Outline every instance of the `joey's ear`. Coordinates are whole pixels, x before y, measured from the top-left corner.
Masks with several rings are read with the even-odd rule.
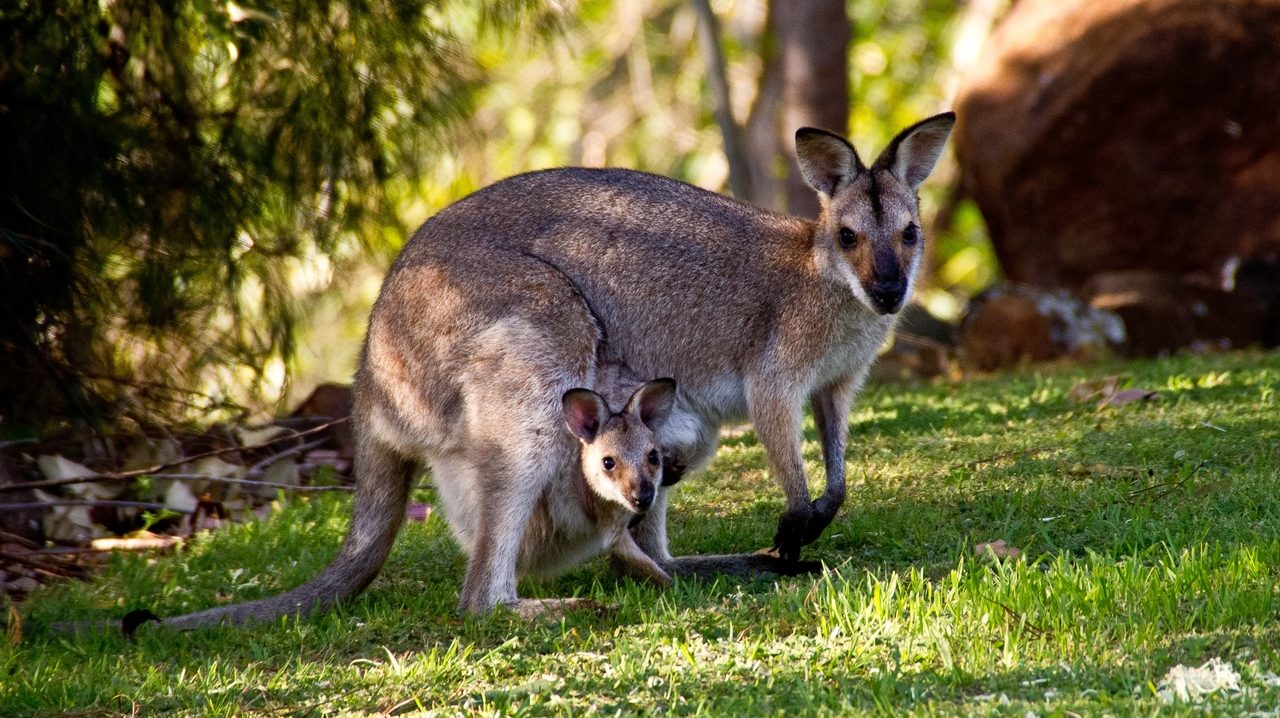
[[[932,171],[954,126],[956,114],[947,112],[923,120],[905,129],[894,138],[876,161],[874,167],[887,169],[897,178],[916,191]]]
[[[594,440],[609,416],[607,404],[599,394],[583,388],[574,388],[565,393],[562,398],[563,412],[567,427],[575,436],[588,443]]]
[[[865,169],[854,148],[848,141],[836,134],[820,129],[803,127],[796,131],[796,146],[798,165],[807,184],[821,194],[830,198],[841,181],[852,178]]]
[[[676,381],[670,378],[660,378],[649,382],[638,388],[629,399],[624,411],[635,415],[648,428],[655,431],[668,419],[674,408],[676,393]]]

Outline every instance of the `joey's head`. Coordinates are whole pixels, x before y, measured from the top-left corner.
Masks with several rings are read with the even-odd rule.
[[[588,389],[576,388],[566,392],[561,400],[567,428],[581,441],[581,467],[588,486],[601,499],[615,503],[637,513],[646,511],[652,504],[661,481],[662,459],[655,432],[669,417],[674,407],[676,384],[671,378],[652,380],[636,389],[621,412],[613,413],[602,396]]]
[[[900,132],[870,167],[865,166],[848,140],[822,129],[802,128],[796,132],[797,157],[804,179],[818,193],[821,206],[814,237],[815,250],[823,268],[842,279],[861,303],[881,315],[898,312],[909,299],[925,250],[919,210],[918,189],[935,165],[956,119],[950,111],[924,120]]]

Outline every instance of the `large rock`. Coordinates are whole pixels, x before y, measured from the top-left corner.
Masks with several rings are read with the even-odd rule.
[[[1078,288],[1097,272],[1142,269],[1178,274],[1196,270],[1214,272],[1231,258],[1280,256],[1280,0],[1019,0],[994,34],[978,67],[966,80],[958,99],[955,144],[967,188],[986,216],[998,257],[1009,280],[1045,286]]]
[[[1023,285],[996,285],[974,298],[960,326],[960,351],[966,367],[983,371],[989,371],[1029,361],[1035,362],[1067,357],[1082,359],[1093,358],[1121,348],[1126,340],[1125,325],[1116,314],[1090,305],[1062,289],[1046,289]]]
[[[1257,344],[1272,345],[1270,321],[1271,308],[1262,296],[1246,288],[1236,291],[1228,291],[1214,283],[1192,275],[1182,277],[1146,271],[1103,272],[1091,278],[1082,291],[1092,307],[1115,313],[1123,320],[1127,337],[1125,352],[1132,355],[1156,355],[1174,352],[1184,347],[1239,348]]]

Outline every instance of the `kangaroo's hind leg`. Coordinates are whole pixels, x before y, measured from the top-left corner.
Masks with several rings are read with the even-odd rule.
[[[478,338],[464,381],[466,403],[464,414],[471,429],[466,451],[474,535],[460,600],[461,611],[479,614],[505,604],[523,614],[537,614],[534,604],[519,601],[516,592],[518,566],[532,516],[544,491],[578,460],[575,439],[564,430],[561,397],[570,388],[583,385],[592,366],[595,336],[584,330],[577,336],[563,331],[564,321],[532,322],[541,316],[530,307],[525,316],[496,323]]]
[[[599,609],[597,602],[581,599],[520,599],[517,594],[517,572],[522,540],[545,483],[560,467],[548,461],[530,461],[531,456],[556,456],[556,452],[539,449],[533,451],[498,451],[478,465],[482,496],[476,519],[476,529],[460,598],[460,611],[480,615],[500,606],[505,606],[524,618],[557,617],[568,611],[583,608]]]
[[[486,613],[499,605],[513,605],[517,603],[517,566],[522,538],[537,501],[538,493],[547,478],[534,476],[507,463],[504,452],[499,452],[476,465],[476,473],[481,495],[474,509],[477,513],[473,522],[475,528],[458,610],[474,614]]]

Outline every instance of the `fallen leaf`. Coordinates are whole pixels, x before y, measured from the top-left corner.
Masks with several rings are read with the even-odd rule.
[[[148,468],[173,462],[182,457],[181,446],[174,440],[170,438],[150,439],[144,437],[134,444],[124,464],[119,469],[123,471],[129,471]]]
[[[182,472],[223,478],[242,478],[246,470],[243,466],[225,461],[218,457],[205,457],[182,465]]]
[[[8,613],[6,627],[6,644],[11,647],[19,645],[22,640],[22,618],[15,603],[9,601]]]
[[[1121,380],[1119,374],[1101,379],[1082,381],[1072,388],[1066,397],[1074,403],[1085,403],[1099,397],[1105,397],[1115,392]]]
[[[243,447],[254,447],[265,443],[280,436],[290,433],[288,428],[276,425],[269,425],[260,429],[253,429],[242,427],[238,427],[234,430]]]
[[[43,519],[43,527],[46,538],[58,543],[81,544],[108,534],[105,528],[96,524],[90,516],[91,506],[50,506]],[[32,492],[36,500],[42,502],[51,502],[60,501],[59,497],[34,488]]]
[[[189,513],[195,511],[199,502],[192,490],[185,482],[174,480],[166,491],[163,502],[167,507],[183,513]]]
[[[283,458],[269,465],[263,472],[261,481],[273,484],[282,484],[290,486],[298,486],[300,482],[300,476],[297,461],[292,458]],[[279,488],[271,486],[256,487],[259,495],[266,497],[275,496]]]
[[[141,531],[129,537],[119,538],[112,537],[95,539],[90,544],[94,549],[106,551],[126,551],[162,549],[171,547],[182,542],[178,537],[159,535],[149,532]]]
[[[1157,391],[1142,389],[1120,389],[1122,376],[1117,375],[1099,379],[1080,382],[1069,391],[1067,396],[1070,401],[1079,404],[1096,401],[1096,408],[1101,409],[1108,406],[1118,407],[1139,401],[1146,401],[1160,398]]]
[[[1022,550],[1007,544],[1002,538],[992,542],[977,544],[974,548],[975,555],[981,558],[992,560],[996,559],[1015,558],[1022,554]]]
[[[37,588],[40,584],[38,580],[32,576],[22,576],[7,583],[4,588],[5,593],[27,593]]]
[[[1214,657],[1198,667],[1190,667],[1180,664],[1172,667],[1160,681],[1158,687],[1158,696],[1166,703],[1182,702],[1187,703],[1197,703],[1210,694],[1220,691],[1240,692],[1240,675],[1235,671],[1230,663]]]
[[[76,462],[70,460],[60,455],[42,455],[37,458],[37,466],[47,479],[54,480],[61,480],[75,478],[80,478],[97,475],[94,471]]]
[[[1098,403],[1098,408],[1102,408],[1108,406],[1118,407],[1139,401],[1148,401],[1160,398],[1158,392],[1149,390],[1137,389],[1129,389],[1116,392],[1102,398]]]
[[[98,476],[97,472],[79,463],[70,460],[60,455],[42,455],[37,458],[37,465],[43,475],[50,480],[62,480],[84,478]],[[125,487],[121,482],[98,481],[67,485],[62,489],[75,498],[90,500],[113,499],[120,495]]]

